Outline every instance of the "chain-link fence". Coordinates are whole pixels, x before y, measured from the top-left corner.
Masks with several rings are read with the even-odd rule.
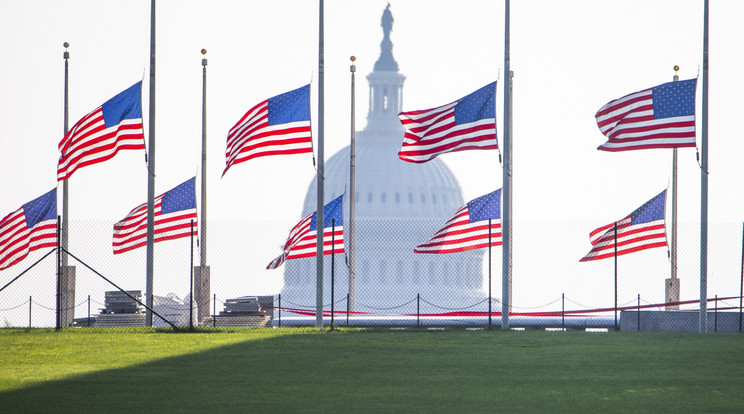
[[[189,238],[155,244],[152,305],[147,305],[145,248],[114,256],[110,245],[100,240],[111,240],[111,223],[71,222],[68,267],[57,270],[56,252],[36,251],[20,264],[0,272],[0,323],[5,327],[113,327],[121,329],[147,325],[151,315],[153,326],[180,330],[195,327],[316,326],[319,299],[322,304],[324,326],[427,328],[448,327],[479,328],[502,327],[502,247],[449,254],[413,254],[414,245],[424,242],[405,228],[411,224],[396,220],[361,220],[356,223],[357,239],[352,273],[348,242],[345,253],[324,256],[322,295],[318,297],[315,257],[290,260],[277,270],[266,270],[267,265],[280,251],[292,222],[240,221],[210,221],[207,267],[200,266],[198,242],[194,241],[193,258]],[[618,329],[630,331],[699,331],[700,281],[698,224],[679,224],[678,279],[670,279],[670,262],[665,249],[652,249],[617,258],[585,263],[577,262],[590,248],[587,235],[594,223],[519,221],[514,223],[509,327],[531,329]],[[707,332],[741,332],[742,237],[740,224],[710,224],[707,282]],[[424,233],[433,233],[442,222],[424,221],[412,223]]]

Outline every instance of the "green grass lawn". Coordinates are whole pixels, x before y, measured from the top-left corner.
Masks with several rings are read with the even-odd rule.
[[[739,334],[599,333],[523,331],[409,331],[371,330],[255,329],[226,332],[176,333],[139,332],[18,330],[0,329],[0,412],[140,412],[375,413],[565,412],[572,413],[650,412],[735,413],[744,412],[744,336]]]

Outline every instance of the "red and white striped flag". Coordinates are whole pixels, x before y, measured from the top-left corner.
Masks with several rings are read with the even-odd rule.
[[[39,249],[57,247],[57,223],[56,188],[42,196],[30,201],[14,212],[8,215],[0,221],[0,270],[10,267],[27,257],[28,253]]]
[[[141,105],[141,88],[142,82],[140,81],[112,98],[78,121],[68,132],[58,145],[61,154],[58,164],[58,181],[68,179],[79,168],[98,163],[111,159],[121,150],[132,150],[145,149]]]
[[[696,79],[682,81],[671,82],[633,93],[607,103],[595,115],[599,129],[609,140],[596,149],[613,152],[621,151],[659,148],[696,147],[695,108]]]
[[[403,112],[399,113],[399,119],[406,130],[401,150],[398,155],[401,160],[416,163],[424,163],[443,153],[477,149],[484,150],[498,148],[495,118],[495,95],[496,81],[452,103],[432,109]]]
[[[281,254],[268,264],[266,269],[275,269],[282,265],[286,260],[308,257],[313,257],[317,255],[317,211],[304,218],[296,225],[292,229]],[[324,226],[323,249],[324,255],[344,253],[343,224],[343,196],[339,196],[324,206]]]
[[[472,200],[458,209],[452,218],[446,222],[443,228],[438,231],[426,242],[419,245],[414,249],[414,253],[423,253],[442,254],[458,252],[489,247],[489,233],[492,247],[502,245],[502,237],[500,215],[500,203],[501,189],[493,192]],[[489,230],[489,220],[491,221]]]
[[[154,203],[154,243],[191,236],[191,223],[193,219],[193,234],[197,236],[198,230],[195,191],[195,177],[155,198]],[[113,244],[113,254],[119,254],[147,245],[147,202],[130,211],[126,217],[114,225]]]
[[[226,165],[223,172],[223,176],[232,165],[244,162],[254,158],[273,155],[284,155],[306,153],[312,153],[311,127],[310,120],[310,84],[300,88],[268,99],[251,108],[229,132],[227,140],[226,157]]]
[[[643,250],[660,247],[667,247],[665,228],[665,203],[666,189],[621,220],[605,225],[594,230],[590,234],[590,240],[593,247],[589,253],[579,261],[591,261],[614,257],[617,248],[617,256],[623,255]]]

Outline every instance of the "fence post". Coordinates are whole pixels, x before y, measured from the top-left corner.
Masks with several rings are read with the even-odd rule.
[[[87,318],[88,316],[87,325],[89,327],[91,327],[90,307],[90,295],[88,295],[87,300]]]
[[[417,293],[417,328],[420,327],[420,293]]]
[[[718,302],[718,298],[716,294],[715,297],[715,302],[714,321],[714,332],[717,332],[717,318]]]
[[[562,330],[565,331],[565,293],[562,293]]]
[[[29,329],[31,329],[32,323],[32,296],[29,296],[29,326],[28,324]]]
[[[216,294],[217,293],[213,294],[213,317],[212,315],[213,323],[213,328],[217,327],[216,326]]]
[[[191,219],[190,224],[190,272],[189,305],[189,332],[194,332],[193,317],[193,308],[194,300],[193,296],[194,276],[194,268],[193,264],[194,252],[194,221],[195,220]],[[201,272],[201,266],[200,269]]]
[[[638,294],[637,305],[637,332],[640,332],[640,294]]]
[[[347,293],[346,298],[346,303],[347,307],[346,312],[346,326],[349,327],[349,321],[350,303],[350,295],[351,294]]]
[[[282,310],[281,299],[281,293],[278,294],[278,298],[279,314],[278,312],[279,318],[279,327],[281,327],[281,314]]]

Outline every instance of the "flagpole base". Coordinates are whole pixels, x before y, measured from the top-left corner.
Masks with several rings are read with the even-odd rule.
[[[667,278],[665,282],[665,303],[676,303],[680,301],[680,280],[677,278]],[[679,305],[667,305],[665,310],[679,310]]]
[[[200,324],[210,318],[211,304],[211,299],[210,266],[194,266],[194,287],[193,285],[194,296],[192,299],[197,308],[197,323]]]
[[[60,285],[60,327],[69,327],[73,326],[75,305],[75,292],[76,270],[75,266],[62,266]]]

